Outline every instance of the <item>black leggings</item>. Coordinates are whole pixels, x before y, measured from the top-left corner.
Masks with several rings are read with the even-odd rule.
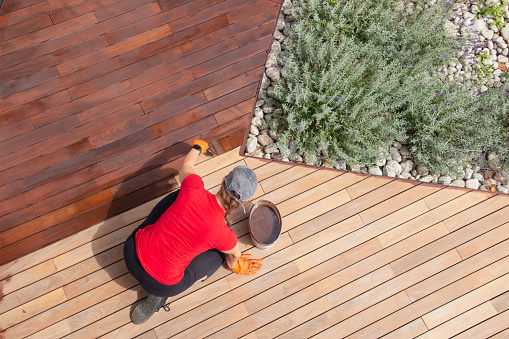
[[[224,253],[216,249],[212,249],[202,253],[195,257],[186,268],[182,280],[174,285],[166,285],[159,282],[145,271],[138,258],[135,246],[135,235],[137,231],[156,222],[163,213],[171,206],[178,196],[179,190],[168,195],[159,202],[150,213],[143,223],[128,237],[124,245],[124,258],[129,272],[139,281],[141,286],[150,294],[160,297],[170,297],[181,293],[193,285],[198,280],[206,276],[210,277],[213,274],[222,266],[226,258]]]

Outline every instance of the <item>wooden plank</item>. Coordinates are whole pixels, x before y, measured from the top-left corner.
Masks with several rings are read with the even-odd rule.
[[[506,262],[505,258],[504,260],[500,260],[490,265],[484,267],[478,271],[477,270],[477,274],[484,283],[487,283],[493,281],[493,280],[498,278],[509,273],[509,267],[506,263]]]
[[[173,337],[177,338],[188,338],[190,337],[195,338],[204,337],[228,325],[232,322],[238,321],[248,315],[248,313],[243,303],[229,308],[223,312],[208,319],[200,323],[196,326],[191,327]],[[164,331],[159,331],[156,327],[155,332],[157,336],[165,336]]]
[[[81,98],[48,110],[31,117],[33,123],[36,128],[74,114],[81,111],[94,106],[98,103],[112,99],[126,92],[130,87],[128,81],[123,81],[102,90]]]
[[[20,22],[25,21],[38,16],[57,10],[63,7],[68,6],[80,2],[80,0],[50,0],[46,1],[41,1],[32,5],[21,8],[16,6],[17,3],[21,4],[21,2],[13,2],[8,4],[6,2],[2,7],[2,13],[7,12],[10,14],[0,16],[0,26],[4,27],[8,25],[12,25]],[[7,7],[7,5],[14,6],[11,12]]]
[[[327,329],[327,333],[332,333],[339,334],[343,337],[347,337],[349,333],[349,337],[355,336],[355,332],[377,320],[388,315],[402,307],[409,305],[410,301],[404,291],[397,293],[390,297],[360,312],[353,317],[351,317],[341,323],[335,325],[329,329]]]
[[[431,329],[455,317],[472,308],[476,307],[498,295],[502,291],[505,289],[509,281],[509,275],[506,275],[486,284],[471,292],[466,294],[435,310],[426,314],[422,317],[428,328]],[[496,312],[491,303],[488,305]]]
[[[244,138],[245,130],[243,130],[236,133],[226,137],[219,140],[218,141],[219,146],[223,152],[226,152],[234,149],[238,149],[239,145],[243,144],[242,143]]]
[[[377,189],[376,189],[368,195],[365,195],[359,198],[350,201],[342,200],[341,205],[337,205],[329,211],[319,216],[312,221],[308,222],[308,228],[311,227],[313,233],[317,232],[357,214],[363,210],[368,208],[412,186],[406,182],[400,181],[396,181]],[[356,190],[355,186],[366,187],[372,187],[372,181],[363,180],[345,189],[348,193],[352,190]],[[291,233],[293,238],[298,239],[304,237],[310,231],[307,231],[302,234]],[[316,225],[315,227],[309,226],[312,224]]]
[[[0,98],[0,112],[2,112],[12,109],[25,103],[25,101],[21,95],[22,94],[16,93],[12,95],[5,98]],[[0,121],[3,121],[5,115],[2,113],[0,116],[1,117]],[[0,125],[3,126],[5,125]]]
[[[4,265],[0,266],[0,279],[5,279],[27,269],[68,251],[90,241],[95,237],[99,237],[125,225],[125,223],[121,215],[101,222],[79,233],[57,243],[48,246],[36,252],[31,253]]]
[[[56,268],[59,271],[72,266],[85,259],[92,257],[96,254],[123,243],[132,232],[140,224],[135,223],[114,231],[102,237],[96,238],[91,241],[76,248],[53,258],[53,261]]]
[[[376,240],[369,241],[346,251],[331,259],[323,262],[316,266],[304,272],[296,271],[301,274],[297,274],[286,281],[266,290],[259,294],[244,302],[251,315],[269,306],[273,303],[293,294],[298,293],[302,289],[312,285],[331,274],[330,269],[332,264],[336,271],[340,271],[357,262],[366,258],[381,249],[378,242]],[[288,264],[297,267],[293,261]]]
[[[334,304],[338,305],[327,312],[327,318],[332,325],[339,324],[344,320],[361,311],[371,305],[385,299],[417,281],[424,275],[432,274],[447,266],[452,262],[458,261],[458,254],[452,251],[442,256],[438,257],[410,272],[397,276],[390,280],[383,282],[378,286],[350,300],[348,297],[336,297]],[[343,326],[334,326],[318,334],[317,337],[326,338],[331,336],[336,337],[335,335],[343,332]],[[298,331],[298,326],[292,331]]]
[[[162,38],[168,36],[172,33],[168,26],[164,25],[147,32],[105,48],[101,49],[62,63],[57,66],[60,75],[66,75],[92,65],[108,58],[110,58],[145,44]]]
[[[4,41],[26,34],[30,33],[49,26],[53,25],[53,23],[49,16],[50,15],[45,14],[22,22],[5,27],[0,29],[1,40]]]
[[[252,107],[255,101],[255,98],[251,98],[236,105],[223,110],[219,112],[214,114],[214,116],[218,124],[219,125],[224,124],[234,119],[240,115],[244,115],[251,112]]]
[[[29,118],[25,118],[27,119],[24,119],[9,125],[8,126],[0,127],[0,141],[3,141],[8,139],[13,138],[22,134],[32,131],[34,128]]]
[[[482,283],[475,273],[474,273],[451,284],[441,289],[437,287],[435,292],[407,306],[402,308],[382,319],[373,323],[352,335],[352,337],[381,337],[390,332],[396,330],[401,326],[405,327],[406,324],[413,319],[420,319],[423,326],[423,324],[421,316],[426,313],[434,309],[439,307],[445,303],[449,302],[462,295],[469,292],[482,285]],[[416,335],[428,330],[424,325],[425,330],[418,333]]]
[[[34,75],[37,74],[36,70],[43,70],[51,66],[52,71],[56,70],[55,66],[64,61],[90,52],[108,46],[107,42],[101,35],[72,46],[53,52],[47,51],[47,53],[37,57],[32,57],[11,67],[4,67],[0,72],[0,74],[5,81],[11,80],[16,80],[16,87],[10,86],[2,89],[5,93],[5,89],[23,91],[31,91],[30,88],[38,86],[42,86],[41,81],[35,82]],[[22,93],[25,100],[30,101],[25,93]],[[45,82],[52,81],[52,79],[41,79]]]
[[[484,321],[454,337],[456,339],[479,338],[487,338],[500,332],[506,330],[509,323],[509,310],[504,312]]]
[[[26,89],[51,80],[58,78],[59,76],[57,69],[54,67],[50,67],[41,70],[32,74],[19,79],[2,84],[0,88],[0,96],[5,97],[17,92],[20,92]]]
[[[354,199],[355,199],[365,194],[394,180],[394,178],[387,177],[381,176],[370,176],[366,174],[362,174],[366,177],[362,185],[356,185],[348,190],[349,195]]]
[[[273,18],[277,15],[273,12],[277,9],[271,1],[264,0],[260,0],[240,8],[231,12],[227,13],[227,19],[231,24],[183,43],[179,46],[186,55],[209,46],[217,42],[232,38],[237,42],[238,46],[240,46],[268,35],[272,34],[274,30],[273,25]],[[239,35],[236,35],[240,32],[246,32]]]
[[[58,288],[50,292],[44,294],[40,297],[6,312],[0,317],[0,328],[7,329],[7,333],[9,333],[9,329],[15,325],[37,315],[42,312],[68,300],[63,289],[62,288]]]
[[[67,91],[61,91],[46,97],[12,109],[6,111],[1,113],[0,126],[6,126],[13,123],[37,114],[47,110],[53,107],[55,107],[71,101],[71,99]],[[7,168],[3,166],[2,168]]]
[[[457,198],[468,192],[470,190],[460,189],[449,189],[447,190],[442,190],[426,198],[425,201],[429,208],[433,209],[441,205]]]
[[[49,15],[53,23],[57,24],[87,13],[95,10],[99,8],[107,6],[120,1],[118,0],[92,0],[74,4],[70,6],[54,11],[50,12]]]
[[[419,318],[401,327],[385,336],[383,337],[388,339],[392,338],[394,339],[401,338],[407,338],[415,336],[423,333],[427,331],[427,328],[421,318]]]
[[[51,51],[54,51],[68,47],[81,42],[86,41],[94,37],[102,35],[109,31],[128,24],[142,19],[151,14],[151,11],[147,11],[147,7],[142,6],[135,10],[121,14],[117,11],[114,17],[97,23],[80,30],[58,37],[47,42],[48,46]],[[136,2],[139,4],[146,3],[145,0]]]
[[[509,206],[509,196],[501,195],[497,195],[491,197],[480,204],[474,206],[468,209],[463,212],[446,219],[444,222],[450,231],[452,232],[487,215],[495,212],[500,209],[504,207]]]
[[[127,274],[115,280],[103,285],[96,289],[81,295],[57,306],[49,309],[35,317],[31,318],[20,324],[7,328],[4,333],[8,337],[25,337],[45,328],[49,325],[55,323],[87,308],[109,297],[122,292],[127,288],[134,286],[137,282],[131,275]]]
[[[450,337],[460,333],[473,325],[477,324],[497,314],[490,302],[486,302],[437,327],[426,332],[417,338],[427,338]]]
[[[93,208],[99,204],[103,204],[111,201],[113,197],[109,190],[104,190],[91,196],[81,200],[75,203],[61,208],[51,213],[42,216],[0,233],[0,247],[6,246],[24,238],[31,234],[41,231],[68,219],[81,214]],[[2,261],[4,264],[6,261]]]
[[[310,174],[316,171],[318,168],[299,166],[294,168],[291,172],[287,171],[282,172],[270,178],[271,179],[261,181],[260,184],[265,192],[270,192],[280,188],[292,182]]]
[[[126,266],[124,261],[122,259],[114,263],[105,267],[95,272],[91,273],[72,282],[63,286],[66,296],[70,299],[75,297],[100,286],[108,282],[126,274],[129,273]]]
[[[218,55],[214,58],[209,58],[205,61],[190,68],[196,78],[203,77],[203,76],[232,64],[232,61],[239,61],[255,55],[262,54],[262,59],[261,64],[264,63],[266,56],[266,50],[271,40],[269,36],[268,36],[240,47],[235,44],[237,48],[230,51],[224,49],[222,55]],[[220,47],[230,40],[225,40],[227,41],[218,44]],[[206,48],[205,51],[210,49],[217,45]],[[251,68],[255,65],[260,65],[256,62]],[[197,53],[193,53],[192,55]]]
[[[106,34],[106,37],[111,44],[115,43],[146,31],[153,28],[184,16],[209,5],[211,1],[202,0],[197,1],[191,1],[185,2],[179,6],[173,8],[162,12],[159,9],[159,13],[153,16],[111,31]],[[159,5],[164,8],[163,4]]]
[[[500,313],[504,312],[509,309],[509,291],[498,296],[491,300],[492,304],[499,314]]]
[[[268,200],[276,204],[282,216],[285,216],[300,209],[305,207],[309,202],[312,197],[317,200],[321,199],[333,193],[341,187],[341,183],[344,183],[346,178],[341,178],[341,173],[333,171],[318,170],[300,178],[296,178],[291,182],[284,186],[274,190],[264,195],[262,199]],[[331,189],[331,187],[339,187],[335,189]],[[271,179],[264,179],[266,181]]]
[[[51,259],[49,259],[31,268],[17,274],[13,280],[8,278],[2,281],[1,282],[1,291],[2,297],[10,293],[35,282],[56,272],[56,268]]]
[[[28,337],[32,339],[62,337],[66,335],[73,335],[72,332],[79,330],[94,323],[95,320],[104,319],[108,319],[108,316],[125,307],[130,306],[138,300],[137,295],[146,295],[141,286],[137,285],[134,287],[109,298],[97,304],[56,323]],[[124,312],[124,317],[128,319],[128,312]]]
[[[94,13],[99,21],[103,21],[119,15],[125,13],[130,12],[141,7],[145,7],[143,5],[153,2],[153,0],[144,0],[136,1],[132,0],[123,1],[117,2],[108,6],[99,8],[94,11]]]
[[[401,240],[410,235],[414,234],[435,223],[445,219],[488,198],[487,196],[481,194],[477,194],[466,194],[456,199],[444,204],[417,218],[408,222],[403,225],[380,236],[380,240],[383,245],[387,246]],[[430,197],[424,199],[425,201]]]
[[[181,17],[169,23],[171,29],[175,32],[179,32],[184,30],[196,24],[200,24],[218,16],[223,15],[234,8],[239,7],[248,3],[253,0],[242,0],[240,1],[226,0],[224,1],[218,1],[215,3],[207,3],[210,5],[208,7],[198,10],[194,10],[186,15],[185,17]]]
[[[463,248],[466,252],[462,259],[467,258],[466,254],[470,253],[470,255],[478,253],[486,248],[478,248],[484,239],[487,239],[484,235],[480,238],[483,240],[477,240],[473,239],[480,236],[485,232],[497,227],[499,223],[494,223],[492,217],[496,214],[492,214],[480,220],[457,231],[451,233],[445,237],[433,243],[405,256],[391,264],[396,273],[399,273],[407,269],[425,261],[438,254],[456,247]],[[497,242],[491,244],[493,245]]]
[[[78,84],[97,77],[103,74],[109,73],[121,67],[116,57],[111,59],[108,59],[84,69],[45,83],[26,90],[22,93],[25,100],[30,101],[39,99],[43,97]]]
[[[78,17],[37,31],[26,35],[11,39],[0,44],[0,55],[3,55],[49,40],[68,33],[82,29],[97,22],[96,16],[92,13],[88,13]]]
[[[380,218],[390,214],[427,196],[441,189],[440,186],[428,184],[421,184],[401,193],[364,211],[359,214],[366,225],[376,220],[375,218]],[[379,212],[383,210],[383,214]]]
[[[32,219],[36,217],[36,215],[32,207],[29,206],[4,216],[0,217],[0,232],[8,229],[18,225]]]
[[[100,326],[94,326],[72,334],[69,338],[92,337],[104,336],[104,338],[133,337],[156,327],[161,324],[167,328],[169,324],[166,321],[172,320],[174,327],[167,330],[163,328],[158,328],[155,330],[165,333],[165,336],[169,336],[173,333],[175,334],[187,328],[186,323],[193,323],[195,313],[197,318],[205,320],[209,317],[202,317],[208,310],[201,309],[197,312],[197,306],[203,304],[209,309],[215,305],[215,301],[219,299],[226,301],[226,305],[231,305],[223,295],[231,289],[223,278],[198,290],[195,293],[189,294],[172,301],[171,306],[172,311],[169,315],[164,312],[155,313],[147,322],[136,326],[130,322],[128,314],[130,306],[121,312],[117,312],[114,317],[105,318],[100,322]],[[220,310],[225,310],[229,307],[222,307],[221,304],[217,304]],[[189,317],[190,314],[194,316]]]
[[[40,142],[56,134],[59,134],[63,132],[68,128],[71,129],[75,127],[79,126],[80,122],[75,116],[69,116],[68,119],[57,121],[41,127],[37,129],[34,133],[28,133],[17,136],[5,141],[1,143],[0,150],[0,156],[16,151],[20,149],[25,148]]]
[[[443,272],[432,277],[430,277],[415,285],[406,290],[412,301],[415,301],[432,293],[442,287],[452,283],[457,280],[476,271],[488,266],[492,263],[509,255],[509,249],[504,248],[509,242],[507,239],[506,241],[487,250],[471,257],[454,266],[452,266]],[[478,278],[482,279],[482,278],[478,273]]]
[[[59,271],[45,278],[5,296],[0,301],[0,308],[3,310],[10,310],[41,296],[59,287],[61,287],[85,275],[87,275],[121,259],[123,254],[123,245],[118,245],[111,249],[81,262],[78,264],[61,271]]]
[[[462,245],[457,248],[459,254],[465,259],[482,251],[506,239],[509,232],[509,223],[507,223],[490,231]]]

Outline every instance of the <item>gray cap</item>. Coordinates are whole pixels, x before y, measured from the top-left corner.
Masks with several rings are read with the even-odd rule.
[[[240,203],[241,202],[249,200],[254,194],[257,188],[258,181],[256,176],[253,170],[247,166],[241,165],[236,167],[226,176],[225,181],[225,190],[231,198]],[[231,192],[235,192],[238,198],[233,193]]]

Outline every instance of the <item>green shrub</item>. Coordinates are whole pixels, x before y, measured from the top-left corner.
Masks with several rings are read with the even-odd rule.
[[[286,122],[284,129],[279,131],[278,145],[283,150],[293,138],[300,150],[309,154],[322,154],[333,162],[342,159],[350,163],[374,164],[385,153],[392,142],[408,138],[411,151],[434,172],[446,171],[473,159],[490,149],[507,148],[508,132],[499,126],[507,115],[507,107],[503,100],[505,93],[502,89],[492,89],[483,95],[473,96],[472,89],[456,82],[446,83],[439,80],[436,70],[456,57],[460,49],[466,47],[466,37],[451,37],[446,35],[443,25],[451,10],[449,2],[441,1],[430,7],[425,1],[416,2],[416,7],[406,7],[405,2],[349,0],[302,0],[295,16],[296,22],[292,27],[293,37],[285,43],[289,54],[280,60],[284,81],[275,86],[274,93],[282,104]],[[494,106],[490,96],[500,96],[499,106]]]

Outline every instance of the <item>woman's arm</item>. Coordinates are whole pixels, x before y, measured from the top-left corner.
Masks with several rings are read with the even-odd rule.
[[[228,251],[221,251],[226,254],[226,262],[229,268],[235,268],[237,264],[238,259],[241,257],[241,252],[238,243],[237,243],[235,247],[232,249]]]
[[[199,155],[206,152],[209,148],[208,143],[202,140],[195,140],[192,142],[193,148],[189,152],[184,158],[179,169],[179,175],[181,184],[187,176],[194,173],[194,166],[196,162]]]
[[[186,177],[191,174],[195,173],[194,169],[194,165],[196,164],[197,159],[200,154],[200,151],[196,149],[192,148],[189,152],[184,158],[179,169],[179,174],[180,182],[183,182]]]

